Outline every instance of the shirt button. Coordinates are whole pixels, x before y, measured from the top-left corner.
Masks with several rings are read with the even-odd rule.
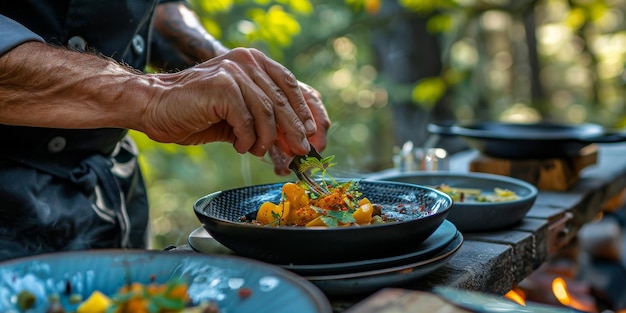
[[[58,136],[56,136],[51,139],[48,143],[47,147],[49,152],[53,153],[57,153],[62,151],[64,148],[66,144],[66,139],[62,137]]]
[[[86,51],[87,45],[86,41],[83,37],[79,36],[72,36],[68,41],[68,46],[73,49],[79,51],[83,52]]]
[[[143,38],[139,35],[135,35],[132,40],[132,47],[135,54],[140,55],[144,52],[145,48],[145,42]]]

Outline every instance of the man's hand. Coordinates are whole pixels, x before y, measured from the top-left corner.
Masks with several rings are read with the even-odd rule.
[[[316,135],[317,129],[316,122],[297,81],[291,72],[257,50],[240,48],[178,73],[152,75],[157,92],[146,107],[141,130],[154,140],[162,142],[173,142],[181,144],[201,144],[217,141],[231,142],[239,153],[249,152],[261,158],[275,143],[288,155],[308,153],[309,147],[308,137]]]
[[[230,51],[205,30],[194,12],[183,3],[164,3],[157,6],[155,13],[154,25],[156,33],[163,37],[176,52],[187,65],[182,68],[193,65],[191,64],[202,62],[227,53]],[[306,84],[298,82],[305,101],[314,119],[317,130],[313,135],[308,135],[309,141],[321,152],[326,146],[326,135],[331,123],[319,92]],[[283,138],[283,130],[277,129],[278,140],[269,154],[275,166],[275,172],[280,175],[289,175],[288,165],[293,155],[292,151],[287,140]]]
[[[299,82],[300,88],[307,104],[313,115],[318,130],[313,135],[308,137],[309,142],[319,151],[321,151],[325,149],[327,142],[327,132],[331,125],[330,119],[321,98],[321,94],[316,90],[305,83]],[[283,147],[279,147],[279,143],[283,141],[279,141],[278,144],[273,146],[269,151],[269,155],[274,165],[276,174],[285,176],[290,174],[289,165],[294,156],[283,151],[287,150]]]

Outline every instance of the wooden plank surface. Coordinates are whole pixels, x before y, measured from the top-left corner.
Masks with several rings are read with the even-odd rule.
[[[510,290],[515,280],[514,274],[510,269],[514,267],[513,254],[513,250],[510,246],[505,244],[484,242],[470,240],[466,240],[461,248],[445,266],[414,283],[409,284],[405,287],[420,290],[428,290],[437,285],[442,285],[473,290],[478,290],[492,293],[501,294]]]
[[[439,284],[498,294],[502,294],[509,290],[512,284],[518,283],[530,274],[548,259],[550,253],[571,241],[580,227],[591,220],[599,211],[603,203],[626,188],[626,144],[615,144],[599,145],[597,164],[591,165],[581,171],[581,179],[568,190],[562,191],[541,190],[536,203],[521,223],[510,230],[480,234],[464,234],[467,240],[448,265],[427,276],[423,282],[412,286],[419,289]],[[450,172],[468,172],[470,162],[478,153],[474,151],[467,151],[453,156],[450,163]],[[493,262],[501,262],[495,266]]]
[[[438,285],[442,285],[483,292],[502,296],[549,259],[550,255],[571,242],[575,237],[577,232],[584,224],[589,222],[615,197],[625,198],[626,180],[626,143],[599,145],[596,164],[590,165],[580,171],[580,179],[567,190],[541,190],[533,207],[519,224],[506,231],[471,234],[464,234],[465,242],[448,264],[416,282],[406,285],[408,289],[427,291]],[[428,296],[404,299],[402,310],[393,311],[398,308],[390,299],[394,297],[406,297],[404,292],[383,290],[345,312],[375,312],[367,310],[382,303],[390,307],[390,311],[376,311],[379,312],[409,312],[413,302],[418,303],[427,298],[435,303],[432,312],[440,312],[440,303]],[[479,152],[469,151],[454,155],[450,162],[450,172],[468,172],[470,163]],[[453,308],[446,308],[456,312]]]
[[[546,220],[527,218],[522,220],[520,224],[515,227],[515,230],[527,232],[531,234],[533,242],[532,245],[532,251],[530,251],[529,259],[524,263],[524,268],[526,272],[521,275],[528,275],[528,272],[532,272],[538,268],[548,256],[550,241],[550,225]]]
[[[624,194],[626,187],[626,144],[615,144],[599,145],[596,164],[590,165],[580,171],[580,179],[567,190],[540,190],[536,203],[521,222],[509,230],[484,233],[464,234],[465,242],[448,264],[418,281],[404,286],[409,289],[427,291],[438,285],[442,285],[483,292],[502,296],[549,259],[550,255],[571,242],[575,237],[577,232],[584,224],[589,222],[606,206],[606,202]],[[454,155],[450,163],[450,172],[468,172],[470,163],[477,154],[475,150]],[[368,309],[367,305],[362,304],[353,307],[357,309]],[[383,293],[382,298],[389,297],[394,293]]]
[[[534,266],[538,260],[536,260],[537,255],[536,251],[536,242],[532,233],[514,230],[515,231],[498,231],[476,234],[470,234],[466,235],[467,241],[473,241],[495,243],[505,245],[511,247],[512,251],[512,262],[510,270],[512,270],[515,281],[520,281],[526,277],[535,270]],[[511,285],[506,291],[510,290]]]

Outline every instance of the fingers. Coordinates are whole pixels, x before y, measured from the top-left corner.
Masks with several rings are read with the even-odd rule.
[[[275,145],[271,147],[268,153],[274,165],[274,170],[277,175],[284,176],[291,174],[289,167],[290,163],[294,156],[288,156],[282,149]]]
[[[239,49],[233,55],[229,54],[204,63],[196,67],[204,71],[203,76],[215,90],[212,95],[215,103],[207,103],[215,112],[207,112],[207,114],[215,113],[221,118],[227,121],[232,128],[231,132],[234,139],[229,135],[228,139],[232,141],[235,150],[241,153],[248,152],[261,158],[277,140],[277,114],[289,114],[289,105],[276,105],[276,103],[288,103],[287,98],[279,93],[274,92],[277,88],[271,79],[260,70],[254,59],[248,56]],[[198,130],[193,139],[186,140],[197,142],[203,134],[220,135],[221,139],[226,138],[221,131],[215,132]],[[290,114],[295,117],[295,112]],[[215,92],[219,94],[216,98]],[[212,71],[212,75],[207,74]]]
[[[306,102],[315,120],[317,132],[308,138],[309,142],[319,151],[323,151],[326,147],[327,141],[326,142],[327,133],[331,125],[331,121],[324,105],[321,99],[321,94],[315,89],[304,83],[299,82],[299,84]]]
[[[309,152],[310,141],[319,149],[323,149],[326,144],[325,136],[330,123],[328,116],[317,91],[305,85],[301,85],[290,71],[254,49],[234,49],[228,53],[176,74],[159,76],[164,86],[159,94],[152,99],[158,99],[156,104],[151,106],[149,117],[151,138],[183,144],[201,144],[214,141],[231,142],[238,153],[249,153],[262,157],[273,147],[279,149],[288,159],[295,154],[303,155]],[[277,166],[278,173],[288,167]]]
[[[261,54],[260,60],[262,61],[261,65],[265,70],[269,76],[280,89],[285,92],[285,94],[292,108],[300,120],[303,124],[306,131],[306,135],[313,135],[316,131],[316,126],[312,115],[300,88],[300,83],[290,71],[280,64],[264,56],[257,50],[251,50],[255,54]]]
[[[233,132],[236,138],[233,144],[236,150],[240,153],[249,152],[254,155],[261,157],[265,154],[277,139],[277,127],[276,116],[281,113],[276,108],[275,103],[286,100],[275,94],[268,94],[266,91],[272,87],[267,78],[264,78],[260,75],[250,76],[237,64],[231,61],[226,60],[223,66],[227,67],[227,71],[236,80],[232,83],[231,88],[236,89],[241,93],[243,99],[243,103],[239,105],[230,105],[225,108],[229,110],[232,108],[233,114],[226,113],[227,120],[233,127]],[[249,114],[245,114],[244,111],[249,112]]]
[[[309,143],[306,137],[315,133],[316,127],[312,114],[305,101],[294,75],[280,64],[268,58],[256,49],[250,49],[249,52],[253,62],[262,69],[251,76],[257,85],[274,101],[273,109],[277,125],[282,128],[288,148],[285,152],[299,154],[304,154],[308,152],[309,148]]]

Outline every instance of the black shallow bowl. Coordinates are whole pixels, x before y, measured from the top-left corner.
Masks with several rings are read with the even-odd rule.
[[[538,191],[534,185],[515,178],[499,175],[483,173],[422,172],[421,172],[410,172],[406,173],[388,173],[370,177],[369,179],[400,182],[429,186],[435,186],[446,184],[452,187],[465,188],[475,188],[480,189],[484,192],[491,192],[497,187],[512,190],[519,196],[519,200],[500,202],[455,202],[447,218],[451,222],[462,232],[492,231],[512,226],[519,222],[530,210],[536,199]]]
[[[77,305],[71,304],[66,290],[71,286],[71,294],[81,295],[84,301],[93,291],[97,290],[109,296],[115,294],[119,288],[130,282],[148,284],[153,282],[164,283],[174,278],[183,279],[188,285],[188,294],[194,303],[205,301],[215,301],[221,312],[252,312],[267,313],[288,312],[327,313],[332,312],[330,304],[322,292],[307,280],[288,271],[275,266],[252,260],[234,256],[216,255],[207,255],[191,252],[176,252],[133,250],[92,250],[54,253],[16,259],[0,263],[0,312],[23,312],[17,310],[17,294],[27,290],[35,296],[35,306],[29,313],[45,313],[49,305],[48,296],[57,295],[68,311],[74,312]],[[251,292],[249,297],[242,299],[238,294],[239,288],[249,288]]]
[[[263,202],[268,201],[276,203],[280,201],[282,183],[252,186],[216,192],[198,199],[194,205],[194,211],[205,229],[219,242],[239,255],[277,264],[313,264],[343,262],[372,259],[401,254],[428,238],[444,221],[452,205],[452,199],[444,193],[431,188],[404,183],[360,180],[360,190],[372,203],[387,206],[382,212],[391,212],[402,206],[409,212],[422,209],[422,213],[406,214],[402,221],[363,226],[327,228],[285,227],[267,227],[242,223],[240,217],[254,215]]]

